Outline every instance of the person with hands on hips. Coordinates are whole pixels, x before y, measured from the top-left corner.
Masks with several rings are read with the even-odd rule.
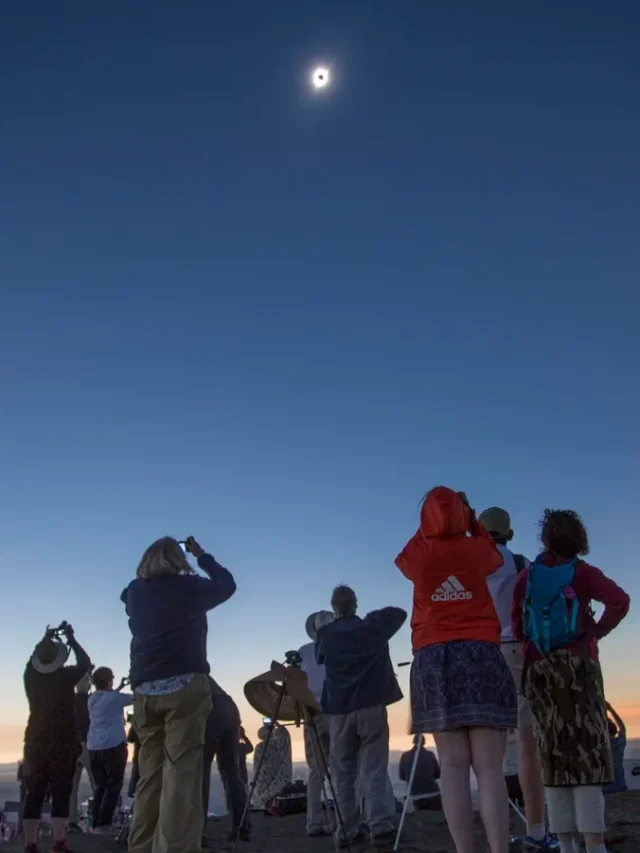
[[[232,574],[203,549],[191,535],[182,544],[172,537],[158,539],[143,554],[135,578],[122,593],[131,631],[130,676],[134,699],[134,721],[140,744],[138,763],[140,776],[136,789],[136,804],[129,839],[129,853],[199,853],[205,818],[202,801],[202,773],[205,727],[212,705],[207,656],[207,613],[226,601],[236,592],[236,585]],[[206,577],[195,572],[186,557],[191,553]],[[155,851],[154,836],[160,841]]]

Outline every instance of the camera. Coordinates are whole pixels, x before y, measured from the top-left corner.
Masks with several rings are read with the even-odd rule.
[[[293,650],[285,652],[285,661],[288,666],[300,667],[302,663],[302,657],[298,650]]]
[[[57,628],[51,629],[51,633],[53,638],[58,639],[62,637],[64,638],[69,627],[69,623],[65,620],[66,621],[61,622]]]

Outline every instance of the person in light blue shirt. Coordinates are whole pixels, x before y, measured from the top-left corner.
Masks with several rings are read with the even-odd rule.
[[[608,721],[610,742],[613,760],[614,772],[614,782],[603,786],[603,791],[605,794],[621,792],[628,790],[624,768],[624,754],[626,746],[626,728],[624,723],[620,717],[608,702],[606,706],[609,717]]]
[[[94,671],[92,680],[96,691],[89,697],[88,706],[90,720],[87,745],[89,751],[91,772],[95,782],[92,815],[93,829],[98,833],[107,833],[111,831],[113,817],[123,784],[128,755],[127,742],[124,720],[124,708],[133,703],[134,695],[122,692],[127,682],[124,678],[117,690],[113,690],[114,674],[108,667],[100,667]]]

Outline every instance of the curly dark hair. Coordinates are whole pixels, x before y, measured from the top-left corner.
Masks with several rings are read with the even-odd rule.
[[[589,545],[587,531],[580,516],[574,510],[557,510],[545,509],[543,517],[540,523],[542,543],[547,550],[564,559],[572,559],[578,556],[583,556],[589,553]]]

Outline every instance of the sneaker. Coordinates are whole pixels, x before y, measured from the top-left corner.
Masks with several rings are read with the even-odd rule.
[[[39,853],[38,847],[34,842],[33,844],[29,844],[25,845],[24,849],[24,853]]]
[[[54,841],[51,848],[51,853],[71,853],[71,850],[66,839],[60,841]]]
[[[307,831],[307,837],[310,838],[328,837],[331,834],[327,830],[322,828],[317,828],[319,829],[314,829]]]
[[[560,845],[556,836],[547,832],[542,840],[536,840],[528,836],[522,839],[522,844],[523,850],[560,850]]]
[[[67,833],[83,833],[84,831],[79,824],[75,822],[70,822],[67,827]]]

